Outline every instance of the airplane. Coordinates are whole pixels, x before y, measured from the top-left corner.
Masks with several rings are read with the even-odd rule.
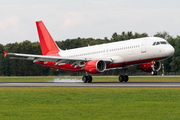
[[[129,78],[125,73],[126,68],[136,65],[140,65],[141,71],[150,73],[153,75],[157,75],[157,72],[161,69],[161,64],[160,60],[166,59],[170,57],[174,54],[174,48],[165,40],[161,38],[157,37],[147,37],[116,42],[97,45],[78,48],[66,50],[63,50],[59,48],[49,33],[42,21],[36,21],[36,24],[39,37],[42,55],[25,54],[15,53],[7,53],[4,51],[5,56],[10,55],[15,56],[9,58],[14,59],[30,60],[38,64],[56,69],[65,71],[78,72],[86,72],[82,79],[84,83],[92,83],[92,76],[89,74],[96,74],[101,73],[107,70],[119,69],[123,69],[123,74],[119,76],[119,82],[128,82]]]

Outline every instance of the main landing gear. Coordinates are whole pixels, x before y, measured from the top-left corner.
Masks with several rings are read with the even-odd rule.
[[[121,75],[119,77],[119,81],[121,82],[125,81],[123,82],[128,82],[129,78],[128,75],[123,75],[125,76]]]
[[[82,79],[84,83],[91,83],[92,81],[92,76],[90,74],[89,76],[87,72],[86,75],[83,76]]]
[[[122,82],[128,82],[129,78],[128,75],[125,75],[125,69],[123,67],[123,75],[120,75],[119,77],[119,81]],[[90,75],[86,72],[86,76],[85,74],[82,78],[82,81],[85,83],[91,83],[92,81],[92,76]]]
[[[125,81],[123,82],[128,82],[129,78],[128,75],[125,75],[125,70],[123,66],[123,75],[120,75],[119,78],[120,83],[121,82]]]

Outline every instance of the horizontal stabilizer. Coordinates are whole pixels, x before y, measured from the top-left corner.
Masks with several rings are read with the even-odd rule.
[[[7,54],[4,50],[3,53],[4,51],[4,57],[6,57],[8,53]]]
[[[8,59],[12,59],[23,60],[29,60],[31,59],[25,58],[15,57],[11,57]]]

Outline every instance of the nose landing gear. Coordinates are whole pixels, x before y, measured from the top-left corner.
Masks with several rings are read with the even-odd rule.
[[[153,75],[157,75],[157,71],[155,70],[156,64],[156,62],[154,61],[150,62],[152,63],[151,67],[153,71],[150,73]]]
[[[153,75],[157,75],[157,71],[152,71],[151,74]]]

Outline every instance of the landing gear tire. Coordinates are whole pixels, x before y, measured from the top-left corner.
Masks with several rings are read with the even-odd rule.
[[[85,83],[91,83],[92,81],[92,76],[88,75],[89,76],[84,76],[82,77],[82,81]]]
[[[128,75],[125,75],[124,77],[124,81],[127,82],[128,82],[129,78]]]
[[[119,76],[119,81],[122,82],[124,81],[124,76],[122,75]]]
[[[123,67],[123,75],[120,75],[119,77],[119,81],[121,82],[125,81],[123,82],[127,82],[129,79],[128,75],[125,75],[125,71],[128,70]]]
[[[157,71],[152,71],[151,74],[153,75],[157,75]]]
[[[123,75],[125,76],[121,75],[119,77],[119,81],[121,82],[125,81],[123,82],[128,82],[129,78],[128,75]]]
[[[91,83],[92,81],[92,76],[88,75],[90,76],[86,76],[88,77],[88,81],[86,82]]]
[[[88,80],[88,77],[87,76],[83,76],[82,79],[82,80],[85,84]]]
[[[157,71],[155,71],[155,75],[157,75]]]

